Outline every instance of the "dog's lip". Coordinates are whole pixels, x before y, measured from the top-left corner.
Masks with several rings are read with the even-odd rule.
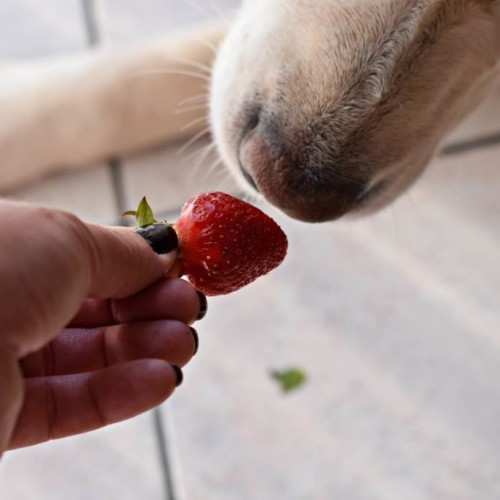
[[[360,194],[356,201],[355,207],[354,207],[356,211],[365,209],[378,198],[381,193],[387,188],[388,182],[384,180],[381,180],[368,187],[364,192]]]
[[[240,161],[239,166],[240,170],[242,174],[245,179],[251,186],[253,188],[259,193],[260,193],[260,191],[256,183],[253,178],[248,172],[242,165]]]

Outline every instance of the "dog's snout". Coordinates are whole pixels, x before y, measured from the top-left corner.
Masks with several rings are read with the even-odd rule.
[[[255,107],[252,109],[247,111],[246,116],[246,123],[244,127],[241,135],[240,146],[247,140],[247,136],[251,136],[253,134],[253,130],[259,125],[261,112],[260,108]],[[240,152],[242,147],[238,152],[239,162],[239,168],[244,178],[252,188],[259,192],[259,187],[255,181],[253,176],[247,168],[242,162]]]
[[[284,129],[265,121],[261,115],[258,119],[253,117],[251,122],[252,126],[247,128],[239,144],[238,155],[240,169],[247,182],[266,197],[269,201],[289,215],[297,219],[309,222],[318,222],[336,219],[353,209],[361,195],[365,190],[365,183],[343,172],[340,166],[333,164],[326,153],[323,162],[319,146],[310,143],[298,134],[287,133]]]
[[[254,180],[252,176],[244,166],[240,163],[239,167],[242,174],[246,181],[258,192],[259,192],[259,188]]]

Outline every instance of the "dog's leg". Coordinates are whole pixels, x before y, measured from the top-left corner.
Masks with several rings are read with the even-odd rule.
[[[225,34],[226,26],[219,24],[205,27],[140,48],[117,51],[98,51],[64,60],[50,62],[10,71],[5,68],[0,72],[0,107],[2,114],[0,125],[0,192],[9,189],[56,169],[78,166],[194,134],[207,125],[204,94],[208,92],[208,80],[215,49]],[[181,112],[184,103],[187,112]]]

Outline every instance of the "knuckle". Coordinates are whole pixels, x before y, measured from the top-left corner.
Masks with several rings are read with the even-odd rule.
[[[98,266],[99,260],[99,248],[86,224],[82,220],[72,213],[64,211],[56,211],[52,216],[54,220],[63,230],[66,243],[68,247],[68,251],[75,261],[76,268],[83,268],[88,265],[87,270],[90,270],[85,274],[89,277],[94,274]]]

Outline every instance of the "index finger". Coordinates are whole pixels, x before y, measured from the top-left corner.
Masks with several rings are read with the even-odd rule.
[[[207,308],[207,304],[205,296],[196,290],[186,280],[166,277],[159,280],[152,285],[134,295],[121,299],[86,299],[76,315],[67,326],[71,328],[85,328],[142,321],[164,319],[174,319],[189,324],[205,316]]]

